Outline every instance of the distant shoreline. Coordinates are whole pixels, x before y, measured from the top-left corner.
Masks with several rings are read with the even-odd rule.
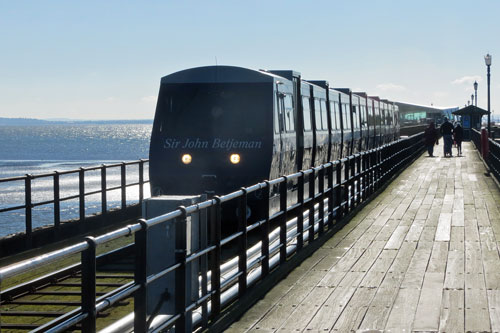
[[[75,120],[71,119],[57,120],[47,120],[31,118],[4,118],[0,117],[0,126],[33,126],[56,125],[89,125],[112,124],[152,124],[154,120],[150,119],[121,120]]]

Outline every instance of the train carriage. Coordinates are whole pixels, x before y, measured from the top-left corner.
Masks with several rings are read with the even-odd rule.
[[[298,72],[287,70],[264,71],[228,66],[209,66],[184,70],[162,78],[156,110],[150,148],[150,174],[152,194],[187,195],[205,193],[211,195],[228,193],[242,187],[309,168],[381,145],[397,138],[397,114],[391,104],[376,97],[369,97],[364,93],[353,94],[350,89],[332,89],[326,81],[304,81]]]

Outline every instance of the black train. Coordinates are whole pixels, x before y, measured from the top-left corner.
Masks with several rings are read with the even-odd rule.
[[[209,66],[180,71],[162,78],[150,146],[150,175],[152,195],[226,194],[242,187],[252,185],[266,179],[272,179],[362,151],[376,147],[399,138],[398,110],[394,103],[361,93],[354,93],[349,89],[331,89],[326,81],[308,81],[301,79],[300,73],[293,71],[258,71],[244,68],[227,66]]]

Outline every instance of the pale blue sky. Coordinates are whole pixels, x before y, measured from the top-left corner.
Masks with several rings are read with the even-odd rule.
[[[0,0],[0,117],[100,119],[144,119],[153,117],[160,78],[170,73],[192,67],[217,64],[241,66],[256,69],[294,69],[307,79],[326,79],[335,87],[348,87],[392,100],[438,106],[463,106],[470,98],[475,78],[479,83],[478,106],[486,108],[486,68],[483,57],[488,51],[492,56],[492,109],[500,113],[500,25],[500,1],[388,1],[283,1],[24,1]]]

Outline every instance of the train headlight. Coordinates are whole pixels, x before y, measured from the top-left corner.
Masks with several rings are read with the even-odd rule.
[[[236,164],[240,163],[240,161],[241,159],[239,154],[231,154],[229,159],[232,164]]]
[[[192,156],[189,154],[183,154],[181,158],[182,163],[186,164],[186,165],[191,163],[192,161]]]

